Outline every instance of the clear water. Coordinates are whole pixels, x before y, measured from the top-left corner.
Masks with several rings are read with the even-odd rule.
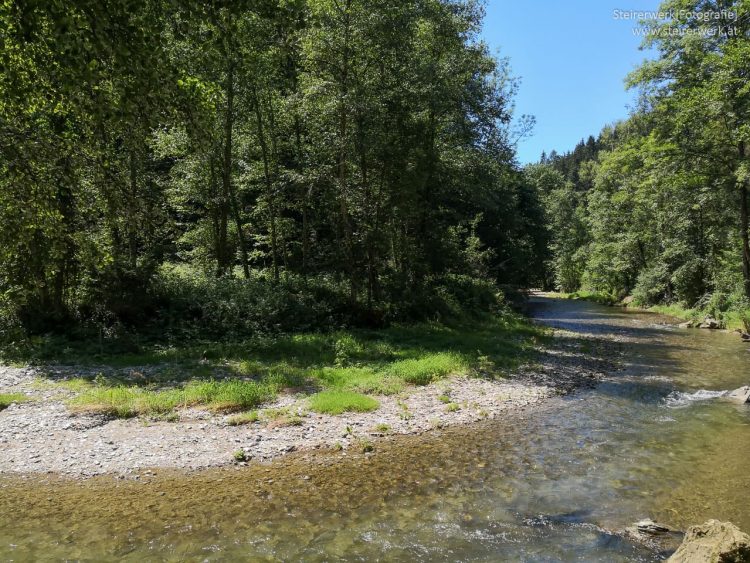
[[[745,495],[750,486],[750,408],[721,401],[721,392],[750,383],[750,347],[728,333],[671,329],[660,316],[602,307],[588,303],[537,298],[533,315],[542,322],[574,332],[595,334],[592,344],[622,357],[625,367],[595,389],[556,400],[505,419],[413,437],[395,438],[379,445],[376,454],[295,455],[270,465],[187,474],[162,472],[138,482],[99,478],[80,483],[41,478],[0,480],[0,558],[7,560],[60,559],[186,560],[431,561],[659,561],[667,554],[629,542],[615,532],[646,516],[679,528],[711,518],[727,519],[750,531],[750,512]],[[607,337],[614,335],[623,341],[614,345]]]

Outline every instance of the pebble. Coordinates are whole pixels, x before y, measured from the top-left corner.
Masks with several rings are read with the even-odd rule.
[[[346,450],[363,437],[423,432],[439,426],[464,423],[501,416],[508,409],[522,409],[553,395],[565,393],[603,376],[603,366],[568,355],[549,352],[535,367],[521,368],[514,377],[499,382],[475,378],[457,378],[429,386],[411,389],[408,397],[380,397],[381,408],[372,413],[348,414],[336,417],[315,413],[307,415],[305,425],[269,429],[260,424],[249,427],[232,427],[225,424],[226,416],[190,408],[180,413],[182,422],[144,425],[140,420],[110,420],[102,416],[71,415],[65,403],[71,393],[62,388],[42,389],[35,385],[37,370],[0,366],[0,392],[24,392],[38,400],[19,404],[0,412],[0,472],[36,473],[53,472],[82,477],[110,471],[122,479],[126,474],[139,481],[138,467],[201,468],[234,464],[232,455],[240,443],[248,458],[267,460],[299,450],[328,449],[339,443]],[[449,413],[437,397],[447,392],[462,409]],[[285,395],[269,408],[289,407],[300,399]],[[57,378],[68,377],[72,368],[60,368]],[[391,429],[386,433],[375,430],[378,424],[387,424]],[[144,479],[152,475],[151,471],[143,471]],[[403,417],[404,405],[411,418]]]

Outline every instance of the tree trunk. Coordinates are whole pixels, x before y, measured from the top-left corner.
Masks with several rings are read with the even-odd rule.
[[[748,179],[742,179],[740,185],[740,222],[742,246],[742,264],[744,291],[747,298],[750,299],[750,240],[748,212]],[[746,158],[746,147],[743,140],[739,145],[740,162]]]
[[[742,261],[744,292],[747,298],[750,299],[750,243],[748,217],[748,191],[747,180],[740,185],[740,212],[741,234],[743,254]]]
[[[267,146],[259,97],[257,92],[257,88],[254,84],[252,88],[253,96],[253,102],[256,118],[257,131],[262,154],[265,181],[269,206],[272,255],[274,281],[279,282],[279,266],[277,240],[275,198],[273,191],[273,184],[271,175],[268,148]]]
[[[347,99],[348,95],[350,19],[351,0],[346,0],[344,12],[344,41],[342,57],[342,69],[339,87],[339,144],[338,159],[339,211],[344,239],[344,260],[349,274],[350,288],[350,300],[352,304],[356,303],[357,290],[356,286],[353,250],[353,236],[347,200],[347,178],[348,172],[347,163],[348,153],[347,149],[348,119]]]
[[[302,274],[305,285],[307,285],[308,277],[309,245],[309,220],[308,213],[310,194],[310,189],[303,184],[302,187],[302,199],[301,203],[302,207]],[[297,165],[300,171],[304,168],[304,159],[301,136],[301,127],[299,115],[295,114],[294,118],[295,126],[295,136],[298,159]]]
[[[237,232],[238,243],[241,250],[243,274],[246,279],[250,279],[248,253],[239,206],[231,176],[232,166],[233,109],[234,93],[234,65],[230,60],[227,76],[227,82],[226,86],[227,96],[227,113],[225,127],[224,178],[225,192],[228,197]]]
[[[217,178],[215,158],[213,154],[209,157],[210,177],[209,196],[211,201],[210,210],[212,223],[214,250],[216,261],[216,277],[221,277],[225,272],[225,258],[227,239],[227,219],[221,195],[221,190],[219,182]]]

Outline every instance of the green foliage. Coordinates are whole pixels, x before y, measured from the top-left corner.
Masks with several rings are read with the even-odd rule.
[[[748,223],[750,180],[748,176],[750,100],[747,89],[747,62],[750,52],[747,2],[733,1],[728,3],[668,0],[659,9],[675,17],[647,22],[652,29],[643,44],[658,53],[656,59],[645,63],[629,77],[629,85],[641,87],[642,108],[627,120],[604,129],[596,140],[592,137],[564,156],[554,154],[525,172],[548,201],[546,210],[553,233],[551,266],[559,288],[566,292],[585,290],[607,294],[619,299],[631,293],[637,305],[675,305],[677,310],[693,310],[720,318],[740,316],[750,298],[750,227]],[[704,23],[688,14],[709,11],[718,14],[735,14]]]
[[[210,3],[115,0],[111,2],[53,0],[20,6],[10,1],[0,5],[3,46],[0,56],[0,342],[19,344],[24,336],[63,332],[136,351],[140,344],[134,333],[242,337],[259,333],[347,326],[383,326],[395,321],[439,319],[498,310],[496,283],[525,285],[541,277],[538,256],[545,253],[542,201],[515,166],[510,132],[515,81],[506,61],[495,59],[480,38],[483,11],[479,3],[443,1],[326,2]]]
[[[367,412],[375,410],[379,407],[378,401],[365,395],[347,391],[330,390],[317,393],[313,395],[309,398],[310,409],[316,412],[336,415],[345,412]]]

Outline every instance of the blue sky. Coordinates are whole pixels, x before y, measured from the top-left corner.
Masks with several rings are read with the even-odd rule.
[[[518,158],[521,163],[537,161],[543,149],[549,153],[553,148],[561,153],[572,149],[579,140],[598,133],[602,126],[628,116],[628,107],[634,104],[637,92],[624,90],[624,77],[649,55],[637,48],[642,40],[631,31],[638,22],[614,19],[614,11],[657,10],[659,0],[488,0],[483,35],[493,53],[509,57],[513,74],[521,78],[521,85],[515,101],[517,115],[532,114],[538,120],[532,136],[518,144]]]

